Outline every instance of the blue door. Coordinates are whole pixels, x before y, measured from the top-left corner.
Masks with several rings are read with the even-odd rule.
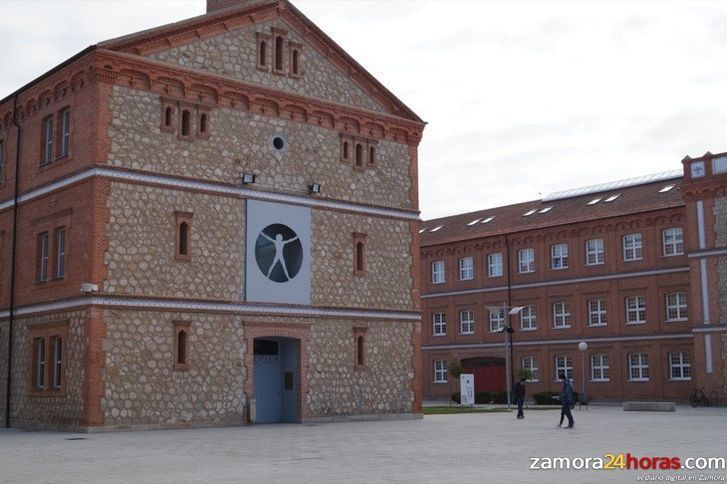
[[[282,395],[281,364],[278,341],[263,339],[254,339],[254,394],[256,401],[256,423],[263,423],[282,422]]]

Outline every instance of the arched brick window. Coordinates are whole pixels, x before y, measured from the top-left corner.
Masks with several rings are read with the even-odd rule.
[[[366,270],[366,259],[365,248],[367,235],[363,233],[353,233],[353,245],[354,255],[353,259],[354,271],[354,275],[360,276],[365,274]]]
[[[354,364],[356,370],[361,370],[365,369],[366,359],[366,347],[365,336],[367,332],[367,327],[353,327],[355,357]]]
[[[181,371],[185,371],[189,369],[189,336],[191,323],[187,321],[173,321],[174,329],[174,370]]]
[[[182,125],[181,132],[182,136],[189,136],[190,134],[190,121],[191,115],[190,111],[185,109],[182,113]]]
[[[275,41],[275,70],[279,71],[283,70],[283,36],[276,36]]]
[[[191,226],[193,214],[188,212],[175,212],[176,226],[176,247],[175,260],[190,261],[191,259]]]

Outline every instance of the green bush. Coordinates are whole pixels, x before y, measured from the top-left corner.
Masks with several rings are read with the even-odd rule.
[[[475,396],[475,403],[478,404],[489,404],[492,400],[492,394],[489,392],[478,392]]]
[[[493,403],[498,404],[506,404],[507,402],[507,392],[506,390],[503,390],[493,393]]]
[[[534,399],[536,404],[543,405],[559,404],[559,401],[552,398],[552,397],[560,394],[556,392],[545,391],[543,392],[539,392],[532,395],[533,399]]]
[[[451,396],[451,401],[458,403],[458,404],[461,403],[461,396],[460,392],[454,392]]]
[[[463,372],[463,369],[461,365],[460,361],[456,359],[449,363],[448,368],[449,374],[451,375],[454,380],[459,379],[459,378]]]

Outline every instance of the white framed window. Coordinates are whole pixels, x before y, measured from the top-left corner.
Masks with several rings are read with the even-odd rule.
[[[44,232],[39,235],[38,244],[38,281],[41,282],[49,280],[49,236],[48,232]]]
[[[55,278],[63,278],[65,274],[66,237],[64,236],[66,235],[65,228],[60,228],[55,231],[56,253],[56,257]]]
[[[518,251],[519,273],[530,273],[535,271],[534,258],[534,248],[528,248],[526,249],[522,249]]]
[[[670,293],[666,295],[666,311],[667,321],[684,321],[688,319],[687,310],[687,298],[685,292],[678,292],[674,293]]]
[[[473,280],[474,276],[473,257],[469,256],[459,258],[459,280]]]
[[[501,329],[505,327],[505,311],[502,307],[498,309],[489,311],[489,331],[493,333],[500,331]]]
[[[593,299],[588,301],[588,326],[603,326],[607,325],[607,318],[606,301],[603,299]]]
[[[597,382],[605,382],[610,380],[610,370],[608,358],[607,354],[592,354],[591,357],[591,380]]]
[[[52,388],[57,389],[61,388],[62,380],[62,340],[60,336],[56,336],[51,339],[51,344],[53,353],[52,368]]]
[[[49,115],[43,122],[43,154],[41,164],[45,164],[50,163],[53,159],[53,117]]]
[[[537,329],[537,322],[536,305],[528,305],[524,306],[520,313],[520,329],[526,331],[533,330]]]
[[[496,252],[488,255],[488,277],[498,277],[503,275],[502,253]]]
[[[573,378],[573,364],[571,356],[559,355],[555,357],[555,378],[558,382],[561,373],[565,374],[566,378],[571,379]]]
[[[446,317],[445,313],[434,313],[432,317],[433,325],[433,336],[439,336],[446,335]]]
[[[34,359],[34,368],[35,372],[34,377],[33,387],[38,390],[45,389],[45,373],[46,375],[45,366],[46,362],[45,351],[45,338],[35,338],[33,343]]]
[[[445,282],[445,264],[444,260],[440,260],[432,262],[431,267],[431,280],[433,284],[439,284]]]
[[[668,354],[670,373],[670,380],[691,380],[691,358],[689,352],[673,352]]]
[[[464,310],[460,312],[460,334],[466,335],[474,333],[474,310]]]
[[[628,355],[629,371],[629,381],[648,381],[649,377],[648,354],[644,353],[632,353]]]
[[[625,301],[626,309],[626,324],[642,324],[646,323],[646,312],[645,297],[641,296],[633,296],[631,297],[627,297]]]
[[[563,269],[568,267],[568,244],[556,244],[551,246],[551,269]]]
[[[434,383],[447,383],[447,376],[448,372],[447,367],[447,360],[434,360]]]
[[[678,227],[667,229],[662,231],[663,251],[663,256],[672,256],[681,255],[684,253],[683,242],[683,229]]]
[[[522,368],[530,371],[530,378],[526,380],[529,382],[539,382],[539,371],[537,357],[528,356],[522,358],[521,362]]]
[[[623,257],[624,261],[628,261],[641,260],[643,257],[643,253],[642,238],[640,233],[636,233],[623,236]]]
[[[60,145],[60,156],[63,157],[68,156],[69,152],[70,138],[70,126],[71,120],[70,113],[70,109],[66,108],[61,112],[60,116],[61,120]]]
[[[587,241],[585,245],[586,253],[586,265],[597,265],[604,264],[605,259],[604,244],[604,239],[592,239]]]
[[[569,328],[571,325],[571,321],[570,304],[567,302],[558,302],[553,304],[553,319],[555,328]]]

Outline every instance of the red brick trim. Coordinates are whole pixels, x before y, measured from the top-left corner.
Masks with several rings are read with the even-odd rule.
[[[29,370],[27,374],[28,397],[66,397],[66,378],[68,362],[67,354],[69,321],[65,320],[33,325],[29,323],[27,336],[28,342]],[[36,357],[35,344],[36,338],[43,338],[44,350],[44,389],[37,389],[34,384],[37,371],[35,357]],[[53,377],[55,373],[55,367],[53,342],[58,336],[61,340],[61,380],[59,388],[53,388]]]
[[[270,53],[271,51],[271,36],[272,35],[260,32],[256,32],[256,46],[257,44],[256,53],[256,67],[260,70],[268,72],[270,71],[271,57]],[[260,61],[262,60],[266,61],[263,63]]]
[[[104,413],[101,402],[105,395],[105,387],[103,377],[106,356],[103,347],[103,341],[107,333],[106,324],[103,317],[103,309],[91,307],[87,311],[84,329],[84,334],[87,341],[85,353],[84,386],[84,408],[81,426],[100,426],[104,424]]]

